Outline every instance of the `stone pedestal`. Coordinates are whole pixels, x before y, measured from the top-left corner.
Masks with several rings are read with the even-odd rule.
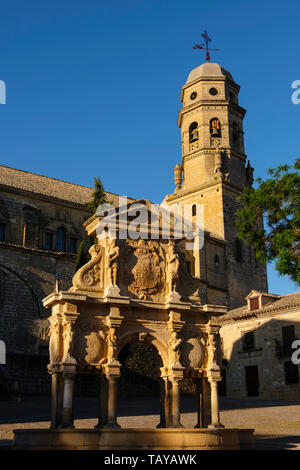
[[[174,429],[170,428],[166,429],[129,429],[69,429],[47,430],[40,429],[36,430],[32,429],[28,430],[14,430],[13,450],[112,450],[121,450],[125,451],[136,450],[230,450],[246,449],[251,450],[255,448],[255,443],[253,435],[254,429]]]

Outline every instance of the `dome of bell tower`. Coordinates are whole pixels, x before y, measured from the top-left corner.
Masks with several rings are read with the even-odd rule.
[[[207,62],[203,64],[202,64],[191,71],[187,79],[186,84],[187,84],[194,81],[199,79],[216,78],[228,78],[233,81],[234,81],[232,75],[225,69],[219,65],[220,64]]]

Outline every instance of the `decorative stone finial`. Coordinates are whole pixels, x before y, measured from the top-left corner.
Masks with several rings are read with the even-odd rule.
[[[181,189],[182,179],[182,174],[180,165],[177,163],[173,171],[174,171],[174,179],[176,187],[176,190],[174,191],[177,191]]]

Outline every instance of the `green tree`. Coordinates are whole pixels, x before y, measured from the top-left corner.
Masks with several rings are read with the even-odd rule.
[[[125,361],[125,366],[133,371],[150,377],[154,375],[157,370],[160,363],[160,359],[157,352],[152,349],[149,345],[140,343],[130,343],[128,350],[128,354]]]
[[[87,253],[85,249],[85,243],[82,241],[79,246],[74,271],[75,272],[80,268],[87,263],[88,259]]]
[[[92,196],[92,198],[90,202],[86,203],[87,207],[94,213],[95,213],[99,205],[104,203],[108,203],[106,196],[106,194],[104,190],[103,185],[99,177],[94,177],[94,190]]]
[[[269,261],[275,261],[275,267],[281,275],[287,275],[295,282],[300,284],[300,159],[297,159],[294,165],[283,165],[268,170],[269,178],[264,181],[260,177],[256,180],[258,188],[246,187],[239,199],[243,206],[237,213],[236,223],[239,237],[252,245],[260,262]]]

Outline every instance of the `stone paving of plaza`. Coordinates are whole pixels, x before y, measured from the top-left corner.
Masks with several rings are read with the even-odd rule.
[[[300,402],[269,401],[254,399],[247,399],[241,400],[226,398],[221,398],[221,421],[226,427],[255,428],[258,449],[300,449]],[[49,428],[49,399],[45,397],[31,397],[19,402],[0,402],[0,445],[5,447],[11,443],[13,429],[24,428]],[[123,427],[155,427],[159,421],[159,399],[133,398],[119,400],[118,422]],[[75,426],[79,428],[92,428],[96,423],[97,405],[96,400],[89,398],[77,398],[75,404]],[[183,395],[181,420],[184,427],[194,427],[196,420],[196,415],[193,411],[196,398]]]

